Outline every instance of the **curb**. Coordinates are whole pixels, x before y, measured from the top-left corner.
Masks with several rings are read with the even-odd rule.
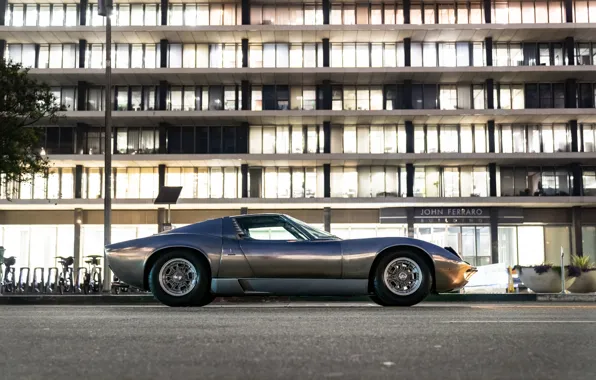
[[[544,302],[596,302],[596,294],[538,294],[537,297],[537,301]]]
[[[21,295],[0,296],[0,305],[157,305],[161,304],[151,294],[135,294],[133,295]],[[449,294],[431,295],[423,302],[438,302],[447,303],[451,302],[470,303],[496,303],[550,301],[569,302],[596,302],[596,295],[591,295],[589,299],[581,296],[557,295],[538,296],[534,294]],[[212,304],[245,304],[250,303],[272,304],[309,302],[318,303],[373,303],[368,296],[349,297],[281,297],[247,296],[243,297],[217,297]]]

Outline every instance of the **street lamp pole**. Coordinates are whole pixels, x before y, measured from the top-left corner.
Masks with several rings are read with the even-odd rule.
[[[112,107],[111,94],[111,22],[112,0],[99,0],[98,13],[106,18],[105,75],[105,127],[104,154],[105,156],[104,179],[104,246],[111,244],[111,212],[112,152],[112,124],[111,113]],[[104,259],[103,271],[104,275],[103,288],[104,292],[109,292],[111,288],[111,277],[106,255]]]

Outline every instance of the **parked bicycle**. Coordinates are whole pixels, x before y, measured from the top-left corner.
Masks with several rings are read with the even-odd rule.
[[[15,270],[14,266],[16,262],[16,258],[13,256],[7,258],[3,258],[3,262],[5,269],[3,273],[2,279],[0,279],[0,293],[4,294],[5,293],[15,293],[16,286],[15,279]]]
[[[74,263],[74,256],[65,257],[57,256],[58,262],[61,265],[62,269],[58,274],[57,282],[52,290],[55,291],[56,285],[60,294],[64,294],[65,292],[70,293],[74,293],[74,270],[72,266]],[[50,280],[48,278],[48,283]]]
[[[84,279],[82,286],[84,294],[95,293],[101,293],[103,288],[102,279],[102,269],[100,266],[100,261],[101,255],[90,255],[85,257],[90,259],[84,261],[89,267],[85,274]]]

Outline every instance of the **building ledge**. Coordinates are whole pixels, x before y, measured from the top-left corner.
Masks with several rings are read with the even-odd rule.
[[[582,122],[596,123],[596,108],[585,108],[575,109],[557,108],[555,109],[517,109],[513,110],[495,109],[468,109],[446,110],[433,109],[391,110],[361,110],[343,111],[321,110],[306,111],[300,110],[270,111],[247,111],[243,110],[215,111],[116,111],[112,113],[113,126],[156,126],[160,123],[169,123],[173,125],[203,126],[208,125],[231,125],[247,122],[252,125],[307,124],[322,124],[325,120],[337,124],[388,124],[403,123],[407,120],[416,123],[439,124],[455,124],[486,123],[489,119],[499,123],[566,123],[572,119]],[[63,123],[83,122],[93,126],[104,126],[105,111],[68,111],[63,113],[66,118]]]
[[[321,67],[313,68],[164,68],[146,69],[140,68],[112,69],[112,81],[114,85],[155,85],[164,80],[173,85],[228,85],[239,84],[243,80],[247,80],[254,85],[278,83],[293,85],[316,85],[325,80],[353,85],[376,85],[394,82],[402,82],[407,79],[422,83],[480,83],[490,78],[497,82],[518,83],[563,81],[571,77],[580,77],[585,81],[596,80],[596,65],[579,65],[577,66],[471,66],[449,67],[374,67],[352,68]],[[51,85],[77,85],[78,81],[84,81],[92,84],[103,85],[105,81],[105,69],[77,68],[64,69],[54,68],[52,69],[30,69],[29,74]]]
[[[466,165],[473,166],[494,163],[498,165],[562,165],[580,161],[584,165],[596,165],[596,152],[558,152],[554,153],[411,153],[367,154],[358,153],[350,154],[337,153],[327,154],[257,154],[253,153],[245,154],[113,154],[112,159],[112,167],[156,167],[162,164],[172,167],[238,167],[243,164],[260,167],[314,167],[329,164],[336,166],[402,166],[409,162],[420,166],[461,166]],[[47,155],[53,167],[74,167],[79,164],[88,167],[104,167],[104,156],[100,154],[92,155]]]
[[[377,209],[387,207],[518,207],[529,208],[550,207],[555,208],[584,207],[596,207],[596,196],[572,197],[568,196],[548,197],[529,197],[482,197],[434,198],[307,198],[272,199],[264,198],[222,199],[180,199],[177,204],[172,205],[172,209],[203,210],[211,209],[226,210],[239,209],[245,207],[252,209],[321,209],[325,207],[330,207],[336,209]],[[79,208],[86,210],[103,210],[103,199],[36,200],[4,200],[0,201],[0,210],[72,210]],[[155,210],[165,205],[154,205],[152,199],[113,199],[112,204],[113,209],[124,210],[130,209],[137,210]]]
[[[571,36],[579,40],[589,41],[596,32],[596,25],[592,23],[555,23],[551,24],[433,24],[415,25],[411,24],[377,25],[239,25],[213,26],[112,26],[113,41],[117,42],[140,43],[159,43],[159,39],[167,39],[172,42],[195,43],[207,42],[214,43],[240,43],[241,39],[246,38],[251,42],[320,42],[324,38],[329,38],[331,42],[344,42],[343,34],[354,35],[352,42],[396,42],[410,37],[418,41],[482,41],[487,37],[492,37],[494,41],[556,41]],[[89,43],[103,43],[105,39],[105,26],[47,27],[21,27],[1,26],[0,35],[10,43],[71,43],[85,38]]]

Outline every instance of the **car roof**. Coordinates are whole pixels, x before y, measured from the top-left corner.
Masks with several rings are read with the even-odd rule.
[[[283,216],[286,214],[276,213],[256,213],[254,214],[247,214],[230,216],[228,217],[235,218],[243,218],[247,217],[264,216]]]

